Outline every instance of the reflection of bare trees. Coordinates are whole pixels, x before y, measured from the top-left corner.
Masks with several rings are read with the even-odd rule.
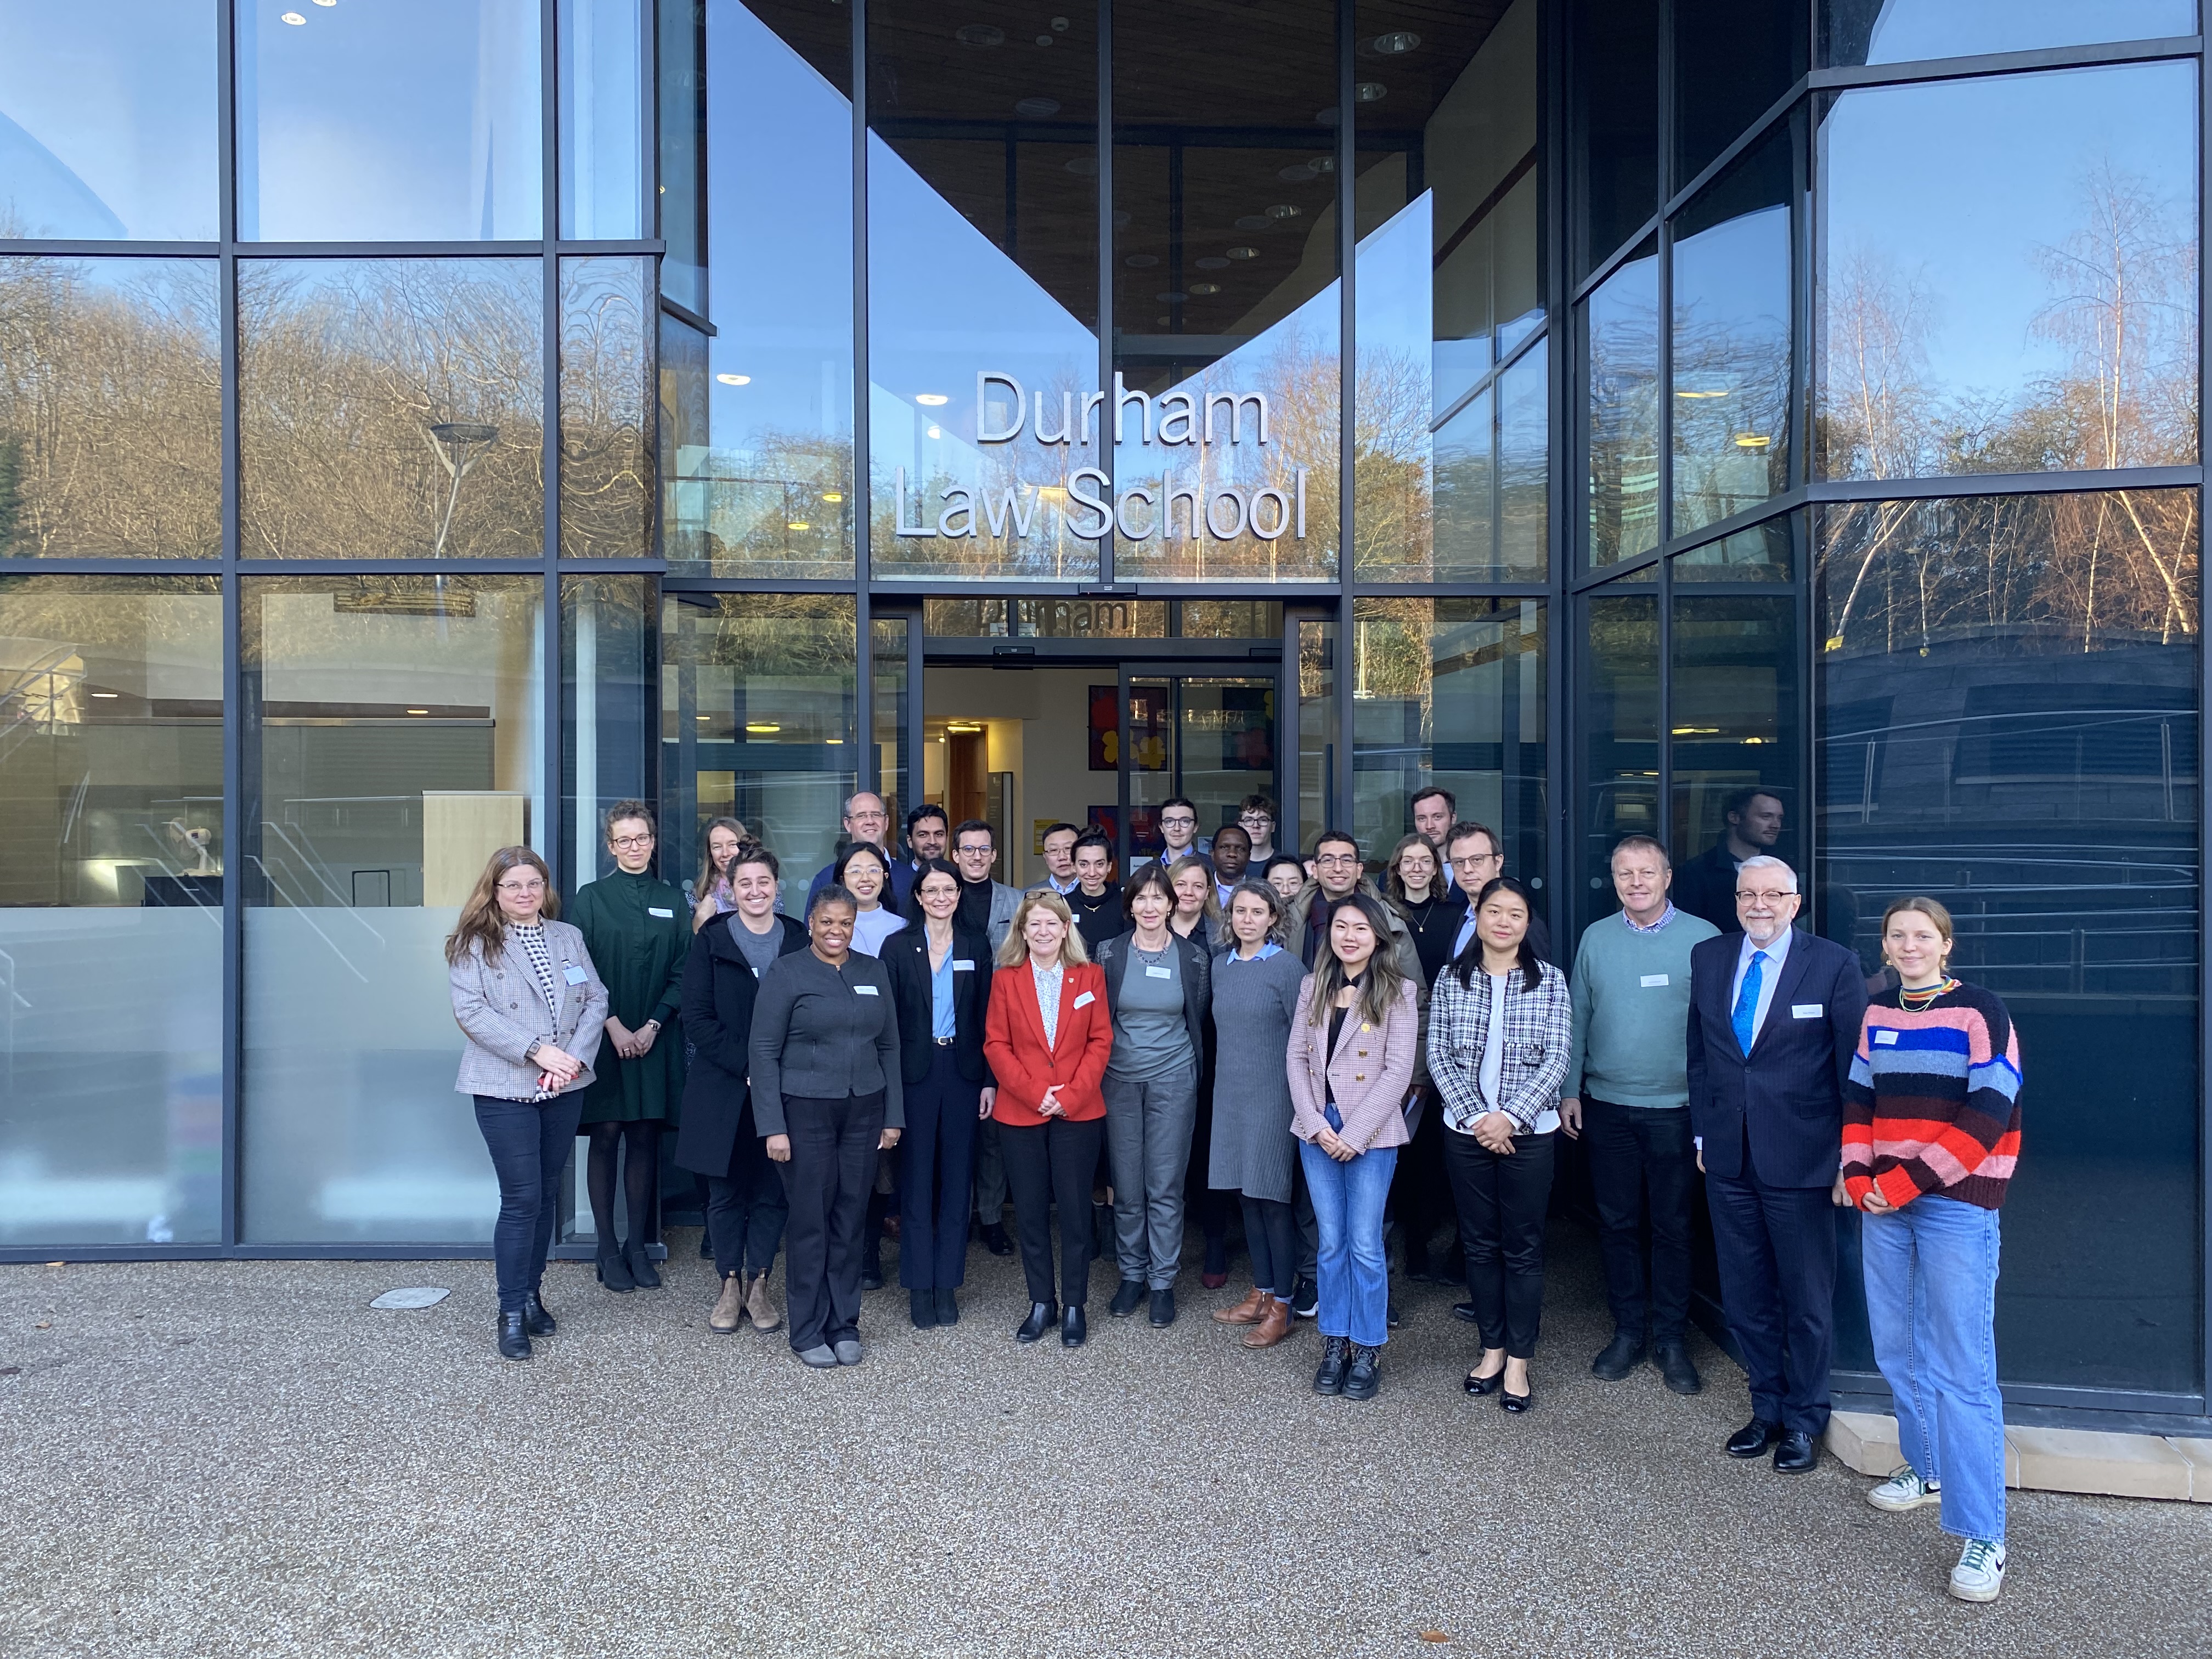
[[[1431,367],[1423,356],[1363,344],[1359,351],[1354,412],[1355,554],[1357,568],[1370,580],[1425,580],[1433,574],[1432,455],[1430,426],[1433,401]],[[1477,562],[1489,563],[1486,546]],[[1487,477],[1481,483],[1487,504]]]
[[[479,425],[497,428],[459,490],[443,551],[463,556],[538,557],[544,540],[542,263],[528,259],[401,259],[374,261],[246,261],[240,267],[241,547],[249,556],[424,556],[431,551],[452,485],[435,426]]]
[[[646,416],[652,374],[646,314],[647,295],[646,261],[635,256],[568,258],[561,262],[561,551],[563,556],[637,556],[647,553],[652,495],[646,441]]]
[[[1659,424],[1658,327],[1656,258],[1645,258],[1626,264],[1588,303],[1589,533],[1591,562],[1598,566],[1619,562],[1657,545]]]
[[[10,556],[214,557],[220,552],[220,386],[215,263],[206,260],[77,259],[0,254],[0,552]]]

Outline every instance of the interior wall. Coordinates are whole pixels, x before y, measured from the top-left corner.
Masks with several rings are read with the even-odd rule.
[[[1115,668],[1110,663],[1094,667],[1015,669],[928,666],[925,669],[924,713],[931,754],[925,757],[925,778],[940,790],[944,775],[939,738],[946,720],[978,721],[985,726],[988,772],[1014,774],[1012,846],[1001,864],[1000,878],[1023,887],[1042,879],[1045,870],[1035,842],[1041,825],[1063,818],[1083,825],[1091,805],[1110,805],[1115,801],[1115,773],[1090,770],[1087,705],[1090,685],[1114,684]]]

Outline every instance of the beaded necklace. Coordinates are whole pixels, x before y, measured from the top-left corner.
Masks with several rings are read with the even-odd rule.
[[[1957,988],[1960,981],[1948,976],[1936,986],[1913,990],[1899,987],[1899,1004],[1905,1012],[1923,1012],[1945,994]]]

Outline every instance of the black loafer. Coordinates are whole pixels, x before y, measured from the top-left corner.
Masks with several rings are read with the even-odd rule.
[[[981,1230],[981,1241],[989,1253],[995,1256],[1003,1257],[1012,1255],[1014,1248],[1002,1223],[986,1224]]]
[[[1152,1327],[1163,1328],[1175,1323],[1176,1314],[1174,1293],[1170,1287],[1152,1291],[1150,1298],[1149,1322]]]
[[[531,1337],[546,1337],[556,1334],[557,1328],[556,1321],[545,1308],[538,1292],[533,1291],[529,1297],[524,1310],[526,1329]]]
[[[1608,1382],[1622,1381],[1645,1360],[1647,1352],[1644,1338],[1624,1331],[1617,1334],[1594,1359],[1590,1368],[1594,1376]]]
[[[1057,1317],[1058,1310],[1052,1303],[1032,1303],[1027,1317],[1016,1332],[1016,1341],[1027,1344],[1039,1340]]]
[[[1754,1418],[1729,1438],[1724,1446],[1728,1455],[1737,1459],[1749,1459],[1761,1456],[1783,1437],[1782,1425]]]
[[[1075,1348],[1083,1346],[1087,1339],[1087,1320],[1084,1307],[1080,1304],[1066,1305],[1062,1316],[1060,1340],[1064,1348]]]
[[[1109,1306],[1109,1316],[1119,1319],[1132,1316],[1146,1298],[1146,1287],[1143,1282],[1123,1279],[1121,1283]]]
[[[532,1348],[524,1312],[517,1310],[510,1312],[503,1311],[499,1315],[497,1351],[502,1358],[514,1360],[526,1360],[532,1358]]]
[[[1790,1431],[1783,1433],[1774,1452],[1773,1465],[1777,1472],[1785,1474],[1804,1473],[1816,1468],[1820,1461],[1819,1449],[1812,1436],[1803,1431]]]
[[[1678,1340],[1655,1344],[1652,1352],[1653,1361],[1660,1370],[1666,1387],[1675,1393],[1688,1395],[1702,1392],[1702,1378],[1687,1354],[1684,1344]]]

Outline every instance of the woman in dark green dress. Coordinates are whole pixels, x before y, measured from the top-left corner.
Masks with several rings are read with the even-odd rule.
[[[647,1255],[657,1210],[659,1131],[673,1118],[683,1085],[682,1040],[676,1030],[682,975],[692,938],[690,909],[679,889],[651,875],[656,833],[652,809],[641,801],[625,799],[609,810],[606,835],[616,872],[577,890],[568,917],[580,930],[610,993],[609,1012],[595,1080],[582,1099],[580,1131],[590,1137],[587,1186],[598,1240],[598,1275],[611,1291],[658,1287],[661,1280]],[[614,1194],[618,1158],[622,1163],[629,1237],[617,1243]]]

